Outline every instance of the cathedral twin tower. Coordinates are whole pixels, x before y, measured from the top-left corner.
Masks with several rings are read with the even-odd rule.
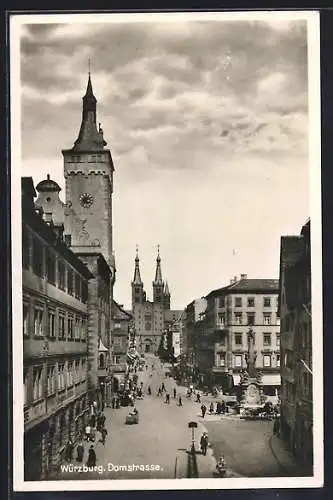
[[[101,287],[97,282],[103,281],[104,299],[108,305],[97,311],[91,311],[94,321],[90,321],[91,337],[95,341],[91,351],[97,351],[98,339],[110,350],[112,343],[112,320],[113,286],[115,279],[115,266],[113,250],[112,225],[113,214],[112,205],[114,167],[110,150],[105,148],[106,144],[101,126],[97,124],[96,111],[97,100],[93,92],[91,78],[89,73],[86,92],[82,100],[82,118],[78,136],[72,148],[63,150],[65,186],[65,204],[59,199],[60,186],[48,177],[37,186],[38,196],[36,204],[42,207],[46,216],[51,216],[55,225],[62,227],[71,250],[79,256],[95,276],[100,275],[95,284],[93,279],[89,286],[89,294],[92,298],[92,307]],[[157,352],[163,330],[174,321],[176,311],[170,311],[170,295],[167,283],[162,281],[161,260],[158,251],[155,279],[153,283],[153,302],[147,300],[140,274],[138,254],[135,260],[135,271],[132,286],[132,313],[134,318],[138,350],[146,352]]]
[[[157,353],[163,331],[176,320],[178,311],[174,311],[170,310],[170,294],[168,284],[163,282],[161,267],[161,259],[158,251],[156,262],[156,267],[155,278],[153,282],[153,301],[147,300],[146,294],[140,272],[140,263],[137,249],[135,261],[134,277],[132,283],[132,311],[134,318],[139,351],[149,353]]]

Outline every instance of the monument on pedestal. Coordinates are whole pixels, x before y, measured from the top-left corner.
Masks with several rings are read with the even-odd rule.
[[[256,358],[256,353],[254,349],[254,343],[255,341],[253,329],[251,327],[248,333],[248,350],[246,356],[247,368],[246,370],[242,370],[240,384],[242,391],[242,395],[240,409],[240,414],[243,414],[250,410],[256,410],[262,407],[264,402],[263,393],[261,382],[262,377],[260,371],[259,373],[255,366]]]

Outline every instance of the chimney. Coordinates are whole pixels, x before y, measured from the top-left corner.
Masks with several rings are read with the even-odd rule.
[[[247,278],[247,274],[241,274],[240,277],[241,280],[246,280]]]
[[[234,276],[234,283],[238,282],[237,281],[237,276]]]
[[[234,284],[234,280],[232,277],[230,280],[230,285]]]

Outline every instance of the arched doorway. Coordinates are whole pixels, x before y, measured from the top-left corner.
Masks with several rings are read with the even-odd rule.
[[[144,352],[147,353],[152,353],[153,351],[153,343],[151,339],[149,338],[145,338],[144,341]]]

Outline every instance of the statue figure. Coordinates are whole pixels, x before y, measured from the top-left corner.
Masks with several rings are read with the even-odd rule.
[[[256,367],[255,369],[256,354],[254,350],[254,343],[255,339],[254,337],[254,333],[252,329],[250,329],[248,333],[248,353],[246,357],[247,365],[247,370],[250,378],[255,378],[256,376]]]
[[[248,372],[244,369],[242,369],[240,373],[240,385],[242,385],[247,384],[248,380]]]

